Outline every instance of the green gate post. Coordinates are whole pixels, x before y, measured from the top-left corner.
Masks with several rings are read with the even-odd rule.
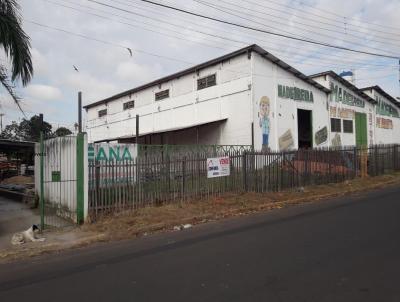
[[[44,230],[45,225],[44,218],[44,149],[43,132],[40,132],[40,143],[39,141],[40,147],[39,151],[40,161],[40,216],[41,230]]]
[[[80,224],[84,222],[84,168],[85,170],[84,163],[84,134],[79,132],[77,136],[76,151],[76,166],[77,192],[76,200],[77,202],[77,223]]]

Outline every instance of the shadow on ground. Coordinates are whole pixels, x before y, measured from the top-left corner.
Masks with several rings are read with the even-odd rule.
[[[11,238],[14,233],[19,232],[25,230],[34,224],[40,224],[40,216],[37,209],[30,209],[30,205],[20,202],[16,201],[0,196],[0,250],[11,247]]]

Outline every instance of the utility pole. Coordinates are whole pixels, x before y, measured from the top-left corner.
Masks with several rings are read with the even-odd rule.
[[[39,114],[40,124],[40,131],[43,132],[43,127],[44,121],[43,114],[41,113]]]
[[[78,133],[81,133],[82,131],[82,92],[79,91],[78,94]]]
[[[3,131],[3,117],[5,114],[4,113],[0,113],[0,133],[4,132]]]

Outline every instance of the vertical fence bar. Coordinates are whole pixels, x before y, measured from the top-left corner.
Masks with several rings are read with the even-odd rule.
[[[41,230],[44,230],[45,226],[44,217],[45,214],[44,209],[44,142],[43,133],[41,130],[40,135],[40,152],[39,150],[40,156],[40,214]]]

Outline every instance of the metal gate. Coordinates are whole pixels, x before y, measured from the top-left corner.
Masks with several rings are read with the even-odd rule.
[[[36,145],[36,152],[38,159],[35,163],[35,172],[39,172],[36,178],[37,190],[39,197],[39,201],[41,217],[41,225],[42,229],[50,227],[62,227],[77,223],[82,223],[85,216],[85,196],[87,198],[87,173],[87,151],[87,144],[85,134],[79,134],[76,136],[71,136],[59,137],[45,140],[41,137],[40,143]]]

